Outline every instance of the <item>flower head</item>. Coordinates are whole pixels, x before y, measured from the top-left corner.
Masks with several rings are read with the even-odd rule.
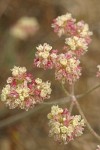
[[[72,18],[71,14],[69,13],[66,14],[61,16],[58,16],[55,20],[54,18],[54,23],[52,25],[53,29],[54,27],[54,32],[56,32],[59,36],[64,35],[66,35],[67,36],[65,44],[67,44],[66,48],[68,52],[68,50],[74,51],[73,52],[73,54],[79,57],[87,52],[88,46],[91,41],[91,35],[93,34],[89,29],[89,28],[88,24],[83,21],[76,22],[76,20]]]
[[[52,46],[48,45],[50,44],[44,43],[43,45],[39,45],[37,48],[37,53],[36,51],[35,57],[36,57],[34,61],[34,65],[40,68],[47,69],[52,69],[54,65],[55,61],[55,60],[57,57],[57,51],[56,50],[52,50]]]
[[[90,37],[90,36],[94,34],[89,30],[89,25],[83,21],[80,21],[76,23],[76,32],[77,36],[85,38],[88,44],[91,40]],[[89,41],[89,39],[90,39],[90,40]]]
[[[75,55],[80,56],[84,54],[86,51],[87,53],[88,45],[85,39],[81,37],[73,36],[74,37],[67,38],[65,39],[65,43],[67,46],[67,50],[71,50]]]
[[[53,23],[52,26],[54,29],[54,33],[55,31],[58,35],[59,36],[63,36],[61,35],[68,33],[66,34],[73,35],[75,31],[75,25],[74,24],[76,20],[71,17],[73,16],[69,13],[66,14],[61,16],[58,16],[56,19],[55,18]]]
[[[11,69],[12,73],[12,75],[16,77],[17,76],[21,76],[27,72],[25,71],[27,71],[25,67],[19,67],[15,66],[13,67],[15,68]]]
[[[32,107],[36,104],[43,102],[45,99],[49,99],[50,97],[51,91],[51,87],[50,89],[51,84],[47,81],[48,82],[43,82],[42,79],[36,78],[38,79],[34,79],[34,78],[31,74],[27,73],[27,71],[25,67],[17,67],[15,66],[12,70],[11,68],[12,73],[12,77],[9,77],[7,80],[7,85],[2,89],[1,100],[2,101],[8,106],[12,109],[17,107],[18,108],[25,109],[27,110]]]
[[[66,81],[70,84],[72,84],[74,82],[78,79],[79,79],[79,78],[81,74],[81,70],[80,65],[79,67],[80,62],[77,58],[73,56],[73,55],[70,51],[64,54],[63,53],[58,55],[57,60],[55,66],[55,76],[57,80],[61,80],[65,82]]]
[[[84,120],[80,118],[82,117],[80,115],[72,116],[71,116],[69,112],[66,108],[64,109],[60,108],[57,106],[53,106],[51,107],[51,111],[48,115],[49,123],[50,129],[49,134],[52,138],[53,135],[55,141],[58,141],[60,143],[66,144],[71,141],[75,139],[74,138],[82,135],[83,134],[84,126]]]

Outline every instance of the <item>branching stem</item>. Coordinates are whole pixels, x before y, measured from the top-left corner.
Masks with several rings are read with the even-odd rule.
[[[89,94],[95,90],[100,87],[100,84],[97,85],[88,90],[84,93],[76,96],[76,98],[81,98]]]
[[[89,129],[90,133],[94,136],[100,141],[100,137],[93,129],[87,120],[81,108],[79,103],[76,98],[74,94],[74,83],[71,88],[72,89],[71,94],[72,94],[71,99],[72,97],[72,102],[70,108],[70,113],[72,111],[73,105],[74,104],[75,104],[80,114],[84,120],[88,129]],[[98,85],[93,88],[87,91],[84,95],[84,96],[88,94],[93,91],[99,87],[100,87],[100,85]]]
[[[100,142],[100,137],[93,129],[87,120],[80,106],[80,105],[75,97],[73,97],[74,99],[74,101],[78,110],[80,114],[84,120],[87,126],[87,127],[93,136],[95,136]]]

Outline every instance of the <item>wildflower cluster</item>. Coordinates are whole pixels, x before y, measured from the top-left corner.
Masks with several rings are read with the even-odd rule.
[[[72,54],[70,51],[64,54],[63,53],[58,55],[55,66],[55,76],[57,80],[62,80],[63,82],[67,81],[70,85],[71,84],[77,80],[77,78],[78,80],[81,74],[81,67],[79,66],[80,62],[74,55],[74,58]]]
[[[50,69],[55,68],[55,78],[58,80],[62,80],[63,82],[67,81],[70,85],[71,84],[76,81],[80,77],[81,73],[81,67],[79,66],[80,62],[74,55],[73,57],[73,53],[70,51],[69,51],[66,53],[57,54],[58,51],[56,50],[52,50],[52,48],[49,44],[45,43],[44,42],[43,46],[41,45],[40,44],[37,48],[36,56],[35,54],[36,58],[34,60],[34,65],[40,68],[46,69]]]
[[[44,43],[43,45],[40,45],[37,47],[37,51],[35,55],[36,57],[34,60],[35,67],[36,66],[40,68],[47,69],[52,69],[55,63],[55,61],[57,57],[57,50],[52,50],[52,46],[48,45],[50,44]]]
[[[43,102],[44,99],[48,99],[50,98],[51,90],[50,86],[51,84],[47,81],[48,82],[44,82],[40,79],[39,78],[35,79],[33,77],[31,74],[27,73],[27,71],[25,67],[17,67],[15,66],[12,70],[11,68],[12,73],[12,77],[9,77],[7,80],[7,85],[2,89],[1,100],[2,101],[8,106],[12,109],[17,107],[18,108],[25,109],[27,110],[35,105],[35,104]]]
[[[54,50],[49,44],[45,43],[42,45],[40,44],[37,48],[36,46],[37,51],[36,52],[34,62],[34,66],[45,69],[55,69],[55,78],[63,83],[67,82],[71,85],[79,79],[81,75],[81,71],[80,62],[79,58],[88,51],[88,46],[91,41],[91,37],[92,33],[93,32],[89,31],[89,26],[83,21],[76,22],[76,19],[72,18],[71,14],[67,13],[67,14],[57,17],[54,21],[52,25],[54,29],[54,30],[58,35],[60,37],[63,35],[67,36],[65,39],[65,43],[63,49],[65,50],[61,53],[59,53],[58,50]],[[12,72],[12,76],[7,79],[7,83],[3,89],[2,90],[1,97],[1,101],[2,101],[8,106],[12,109],[15,108],[19,108],[27,110],[35,105],[40,103],[44,101],[45,99],[49,99],[50,97],[51,91],[52,91],[50,87],[51,85],[48,81],[44,82],[40,78],[36,78],[36,79],[31,75],[33,74],[27,73],[26,67],[16,67],[16,66],[11,70]],[[67,108],[63,109],[61,108],[57,105],[58,106],[53,106],[51,107],[51,111],[48,115],[50,129],[49,134],[52,137],[54,137],[54,140],[60,143],[66,144],[71,141],[75,139],[77,137],[82,135],[83,133],[84,128],[85,124],[84,125],[85,116],[83,120],[80,115],[78,115],[72,116],[70,113]],[[37,22],[31,18],[30,19],[25,17],[17,22],[17,24],[11,29],[11,33],[15,36],[21,39],[25,39],[29,36],[34,34],[37,30],[39,26]],[[98,68],[97,77],[100,77],[100,64],[96,67]],[[81,115],[81,108],[77,107]],[[98,145],[96,150],[100,150],[100,146]],[[78,103],[75,98],[76,103],[75,103],[78,107]],[[71,92],[71,94],[70,95],[74,97]]]
[[[54,29],[54,33],[55,31],[58,35],[59,36],[66,35],[68,36],[65,41],[66,47],[67,52],[69,50],[70,50],[74,53],[73,54],[79,57],[85,53],[87,51],[88,45],[91,41],[90,35],[91,37],[92,33],[93,32],[89,31],[89,27],[88,24],[84,23],[84,21],[82,21],[76,22],[76,19],[72,18],[71,14],[69,13],[65,14],[67,15],[63,15],[56,18],[53,23],[52,26]]]
[[[84,52],[87,52],[88,46],[88,44],[85,39],[81,37],[73,36],[74,37],[66,38],[65,40],[66,48],[68,52],[70,50],[78,56],[81,56],[79,55],[84,54]]]
[[[53,21],[52,27],[54,28],[54,32],[56,32],[57,33],[59,37],[66,33],[68,35],[74,35],[75,29],[73,28],[75,28],[74,24],[75,24],[76,19],[72,18],[72,15],[69,13],[66,14],[61,16],[59,16],[55,19]]]
[[[89,44],[91,40],[90,36],[93,34],[89,30],[88,24],[87,24],[82,21],[76,22],[76,19],[72,18],[71,14],[67,13],[67,14],[57,17],[54,21],[52,25],[53,29],[54,27],[54,32],[55,32],[60,36],[64,34],[68,36],[65,40],[64,53],[59,54],[58,51],[59,50],[53,50],[51,46],[49,44],[45,43],[43,45],[39,45],[37,48],[37,52],[36,52],[34,61],[34,65],[40,68],[46,69],[50,69],[54,68],[55,70],[55,78],[64,82],[64,84],[66,80],[69,84],[71,84],[79,79],[79,78],[81,74],[81,70],[79,58],[82,55],[88,50],[88,44]]]
[[[60,108],[57,106],[52,106],[51,111],[48,115],[49,116],[47,116],[50,121],[49,120],[49,125],[51,129],[50,128],[49,134],[52,138],[53,135],[55,141],[58,141],[60,143],[66,144],[71,141],[76,137],[81,136],[83,134],[84,126],[84,120],[80,118],[82,117],[80,115],[72,116],[71,116],[69,112],[66,108],[64,109]]]

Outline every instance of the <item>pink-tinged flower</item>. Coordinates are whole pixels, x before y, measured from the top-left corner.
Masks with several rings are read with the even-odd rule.
[[[97,145],[97,149],[95,150],[100,150],[100,145]]]
[[[100,65],[97,65],[98,70],[96,76],[99,77],[100,77]]]
[[[89,28],[88,24],[83,21],[76,22],[76,20],[72,18],[71,14],[69,13],[66,14],[61,16],[58,16],[56,19],[55,18],[53,23],[52,26],[54,28],[54,32],[56,32],[59,36],[60,37],[61,35],[65,35],[69,38],[66,38],[65,44],[67,44],[66,46],[66,50],[69,51],[69,50],[73,51],[73,54],[77,56],[78,57],[79,57],[87,52],[88,46],[91,41],[91,35],[93,34],[89,29]]]
[[[76,23],[76,36],[81,37],[85,39],[88,45],[91,41],[91,35],[93,35],[93,34],[89,29],[89,28],[88,24],[83,21],[80,21]]]
[[[47,69],[52,69],[54,65],[55,61],[57,57],[57,50],[52,50],[52,48],[49,44],[45,43],[43,45],[39,45],[37,48],[37,52],[36,52],[34,61],[34,65],[40,68]]]
[[[54,20],[52,26],[54,28],[54,32],[56,32],[57,33],[59,37],[65,34],[72,35],[74,34],[76,30],[75,31],[76,26],[75,28],[75,22],[76,20],[71,17],[73,16],[69,13],[64,14],[66,15],[59,16],[55,19]]]
[[[84,126],[84,120],[80,118],[82,117],[79,115],[71,116],[68,110],[66,109],[68,108],[63,109],[58,107],[59,106],[52,106],[51,108],[51,112],[49,113],[47,117],[48,117],[49,121],[50,130],[49,133],[50,137],[54,137],[54,140],[60,143],[66,144],[71,141],[75,139],[75,137],[81,136],[83,133],[84,128],[85,124]]]
[[[3,101],[10,109],[19,108],[27,110],[32,107],[34,107],[34,105],[42,102],[46,99],[49,99],[50,97],[51,91],[51,87],[50,89],[51,84],[47,81],[48,82],[43,82],[42,79],[36,78],[38,79],[34,79],[34,78],[31,74],[27,73],[27,71],[25,67],[17,67],[15,66],[12,70],[11,68],[12,73],[12,77],[10,77],[7,79],[7,83],[5,87],[2,90],[1,97],[1,101]]]
[[[73,53],[74,54],[79,57],[85,53],[87,52],[88,48],[88,44],[85,39],[81,37],[73,36],[74,37],[66,38],[65,41],[67,51],[71,50]]]
[[[57,80],[62,80],[63,82],[67,81],[70,85],[71,84],[77,80],[77,78],[78,80],[81,74],[81,67],[79,66],[80,62],[75,56],[74,57],[71,51],[66,52],[68,53],[63,54],[63,53],[58,55],[55,66],[55,76]]]

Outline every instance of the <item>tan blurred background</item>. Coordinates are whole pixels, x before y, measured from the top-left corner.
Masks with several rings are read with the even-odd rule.
[[[88,89],[95,85],[100,83],[100,79],[95,78],[96,72],[96,68],[97,64],[100,64],[100,0],[37,0],[0,0],[0,92],[6,82],[7,77],[10,76],[10,69],[15,65],[23,66],[27,67],[29,71],[33,73],[35,77],[40,77],[45,80],[49,80],[52,81],[52,88],[53,90],[51,98],[49,101],[58,100],[62,100],[65,96],[65,95],[60,85],[54,78],[54,71],[44,71],[40,69],[33,68],[33,63],[34,55],[36,50],[35,48],[38,44],[42,44],[46,42],[52,45],[56,49],[57,47],[60,51],[64,41],[64,38],[58,38],[56,34],[53,33],[53,29],[51,27],[52,20],[59,15],[65,14],[66,12],[70,12],[78,20],[82,20],[86,21],[89,25],[94,34],[92,38],[93,40],[86,55],[82,57],[83,76],[82,76],[76,85],[76,94],[84,93]],[[48,137],[48,132],[49,130],[48,125],[47,114],[50,110],[50,105],[46,106],[42,105],[35,108],[28,112],[26,112],[19,110],[10,110],[5,107],[3,103],[0,102],[0,150],[95,150],[97,144],[100,144],[90,133],[87,129],[82,137],[78,138],[74,141],[65,146],[56,144],[53,139]],[[87,118],[91,125],[98,134],[100,134],[100,94],[99,89],[89,95],[83,98],[79,101],[82,108]],[[18,20],[23,17],[35,17],[38,23],[38,28],[33,34],[21,39],[11,34],[11,30],[15,25]],[[73,114],[78,114],[77,110],[74,107]],[[62,107],[67,107],[70,105],[64,103]]]

